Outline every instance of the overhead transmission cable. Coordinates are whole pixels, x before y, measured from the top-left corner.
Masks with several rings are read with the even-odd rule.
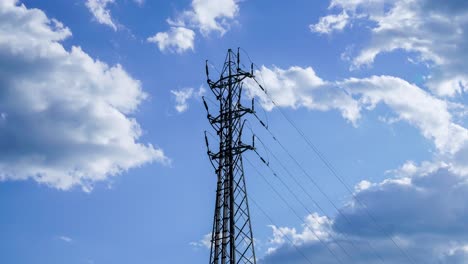
[[[262,145],[265,150],[267,155],[269,156],[271,155],[281,167],[288,175],[295,182],[314,204],[319,210],[323,215],[327,216],[326,212],[291,172],[286,167],[281,161],[266,145],[261,139],[254,134],[252,129],[253,128],[249,127],[253,135]],[[272,172],[281,182],[295,197],[302,206],[307,210],[310,215],[312,215],[311,210],[307,207],[304,204],[292,191],[277,173],[273,169],[270,164],[269,160],[265,160],[255,148],[254,151],[259,158]],[[337,231],[343,234],[346,241],[350,243],[356,250],[360,250],[359,248],[349,236],[344,232],[337,225],[336,227]],[[378,252],[367,242],[367,244],[371,250],[379,260],[383,263],[385,262]],[[346,220],[350,227],[351,223],[346,216],[341,211],[337,209],[338,213]],[[317,184],[316,188],[320,189],[320,191],[324,191]],[[346,255],[351,258],[349,254]],[[259,119],[260,123],[262,121]]]
[[[281,194],[268,180],[250,161],[250,160],[245,157],[244,158],[247,162],[267,184],[270,188],[282,201],[295,216],[302,222],[303,220],[299,214],[292,206]],[[322,245],[326,246],[325,247],[338,263],[343,264],[342,260],[341,260],[325,241],[306,223],[305,225],[307,229],[309,229],[312,233]]]
[[[256,150],[255,152],[259,158],[271,172],[275,178],[277,178],[280,182],[296,200],[318,224],[320,224],[320,220],[318,218],[304,203],[292,190],[289,186],[269,164],[263,158]],[[336,243],[339,248],[343,251],[346,256],[352,260],[352,258],[348,251],[342,246],[331,232],[327,231],[326,232],[330,237],[334,243]]]
[[[262,144],[268,155],[271,155],[280,166],[287,174],[300,188],[307,196],[319,210],[323,215],[327,215],[325,211],[306,189],[299,181],[272,151],[264,144],[260,138],[256,137]],[[339,226],[335,226],[338,232],[342,233],[345,237],[347,241],[349,241],[356,250],[359,250],[359,248],[349,236],[344,232],[343,232]],[[373,252],[378,259],[383,263],[385,262],[379,253],[374,249],[370,243],[367,243],[369,247]],[[255,152],[262,162],[268,167],[272,170],[272,173],[276,174],[271,167],[269,163],[265,161],[255,149]],[[338,214],[344,218],[349,226],[351,227],[352,225],[350,221],[345,214],[342,213],[341,210],[337,209]],[[277,178],[285,185],[284,181],[279,177]],[[309,215],[313,213],[309,210]],[[315,186],[322,191],[320,187]]]
[[[281,228],[276,229],[281,233],[281,235],[287,239],[288,241],[295,249],[309,264],[313,264],[313,263],[297,245],[293,243],[293,242],[281,229]],[[250,201],[254,202],[253,203],[268,220],[269,222],[275,226],[278,226],[273,220],[261,206],[251,197],[249,197]]]
[[[254,78],[252,78],[259,87],[265,94],[273,104],[280,112],[281,114],[296,131],[319,158],[322,162],[332,174],[346,189],[349,193],[361,206],[364,210],[368,216],[374,223],[379,230],[386,236],[407,260],[411,263],[415,264],[415,262],[403,248],[389,235],[377,221],[373,215],[369,210],[370,210],[353,192],[348,184],[344,180],[337,172],[332,165],[326,158],[318,149],[306,136],[302,130],[294,123],[284,111],[276,102],[271,96],[265,88]],[[263,123],[262,125],[267,129],[274,138],[275,141],[279,142],[276,137],[272,134],[268,127]],[[260,69],[256,64],[252,63],[259,71]],[[295,160],[290,154],[289,154],[291,158]],[[285,150],[284,145],[282,148]],[[247,55],[249,58],[250,61],[250,57]]]

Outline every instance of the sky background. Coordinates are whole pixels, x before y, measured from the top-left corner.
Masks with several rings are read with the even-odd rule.
[[[294,192],[290,194],[253,152],[246,154],[245,171],[249,195],[262,209],[251,203],[251,215],[258,263],[429,263],[468,263],[468,108],[468,66],[468,5],[466,1],[406,0],[335,0],[327,1],[201,0],[167,1],[133,0],[28,1],[0,0],[0,263],[78,263],[207,263],[209,258],[209,244],[217,179],[207,157],[203,132],[210,129],[201,95],[213,99],[206,84],[205,60],[209,60],[209,69],[213,77],[222,66],[228,48],[243,47],[240,56],[245,65],[256,63],[255,74],[281,110],[273,107],[269,98],[251,83],[246,83],[245,98],[255,96],[258,114],[301,166],[297,166],[254,118],[250,118],[246,138],[255,133],[264,144],[257,143],[258,151]],[[333,166],[346,186],[330,171],[283,116],[281,111],[297,125]],[[296,216],[269,187],[256,170],[291,204]],[[303,187],[298,187],[281,165],[297,178]],[[295,194],[307,206],[307,210],[293,198]],[[210,143],[215,146],[216,138],[209,136]],[[275,162],[272,152],[281,162]]]

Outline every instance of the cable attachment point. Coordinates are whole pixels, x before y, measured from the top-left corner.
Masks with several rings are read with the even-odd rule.
[[[209,143],[207,135],[207,131],[204,131],[205,139],[206,146],[207,148],[207,152],[210,157],[212,155],[211,151],[209,147]]]
[[[202,96],[203,103],[205,108],[207,112],[207,117],[210,121],[212,118],[212,117],[209,111],[208,105],[206,101],[204,96]]]
[[[253,114],[255,114],[255,109],[254,105],[255,99],[253,96],[252,101],[252,105],[251,109]]]
[[[205,65],[206,70],[207,82],[210,83],[211,81],[209,77],[208,61],[209,60],[206,60]]]
[[[263,87],[262,85],[258,84],[260,88],[260,89],[266,93],[266,91]]]

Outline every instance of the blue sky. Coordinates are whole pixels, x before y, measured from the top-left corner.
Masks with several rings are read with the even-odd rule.
[[[466,263],[468,259],[468,183],[467,76],[468,6],[465,1],[407,0],[256,1],[218,0],[155,1],[117,0],[31,1],[1,0],[0,8],[0,263],[207,263],[209,258],[208,243],[215,197],[216,179],[207,157],[203,131],[210,129],[200,96],[209,96],[204,67],[208,58],[212,74],[222,66],[227,49],[242,47],[241,58],[248,66],[250,57],[257,66],[255,74],[281,109],[272,107],[271,100],[248,82],[246,95],[256,97],[258,113],[327,196],[315,188],[295,163],[254,119],[249,120],[252,130],[304,186],[311,198],[302,191],[260,143],[258,150],[310,210],[305,210],[260,161],[253,153],[245,156],[291,204],[299,217],[290,211],[246,161],[245,168],[249,195],[270,216],[274,224],[255,205],[250,206],[259,263],[382,263]],[[331,163],[352,190],[352,194],[335,178],[282,115],[281,111],[291,118]]]

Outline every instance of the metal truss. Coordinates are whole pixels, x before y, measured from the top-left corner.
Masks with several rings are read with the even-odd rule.
[[[203,98],[205,107],[208,113],[208,120],[219,138],[219,145],[214,152],[210,150],[207,136],[205,131],[205,138],[208,149],[208,154],[217,176],[217,186],[211,245],[210,264],[256,264],[253,235],[251,225],[247,192],[242,160],[242,154],[248,150],[254,150],[254,142],[250,145],[242,143],[242,133],[245,122],[244,115],[249,114],[254,114],[253,103],[251,108],[245,107],[240,103],[243,91],[243,81],[247,78],[253,78],[253,70],[247,71],[241,69],[239,50],[236,54],[229,48],[219,79],[213,82],[209,77],[208,64],[206,66],[207,82],[219,105],[219,111],[214,115],[210,114],[205,98]]]

